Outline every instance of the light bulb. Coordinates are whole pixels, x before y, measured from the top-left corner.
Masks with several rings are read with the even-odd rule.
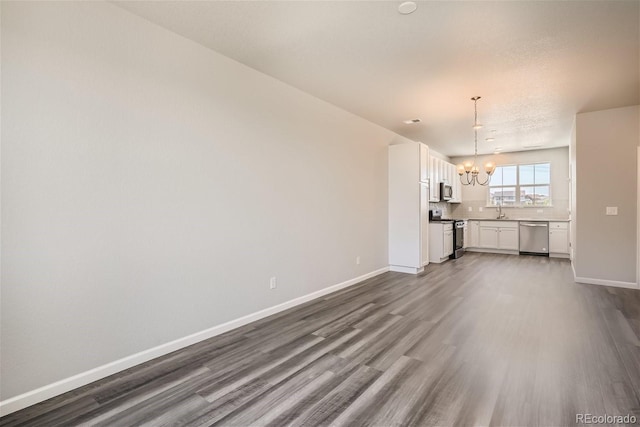
[[[495,166],[493,163],[489,162],[484,165],[486,173],[490,175],[494,172],[495,168]]]

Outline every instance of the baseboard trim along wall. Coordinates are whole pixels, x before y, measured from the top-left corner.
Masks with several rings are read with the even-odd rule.
[[[418,274],[424,271],[424,267],[421,268],[409,267],[393,265],[389,267],[389,271],[396,272],[406,273],[411,274]]]
[[[259,311],[158,346],[126,357],[56,382],[0,402],[0,416],[6,415],[88,384],[150,360],[170,353],[245,325],[336,291],[359,283],[367,279],[388,272],[390,267],[385,267],[360,276],[320,290]]]
[[[640,289],[637,283],[601,279],[580,277],[576,276],[575,266],[572,260],[571,264],[574,280],[575,283],[590,284],[608,286],[624,288],[633,289]]]
[[[574,281],[578,283],[598,285],[625,288],[634,289],[639,289],[637,283],[632,282],[628,282],[608,280],[591,278],[578,277],[574,276]]]

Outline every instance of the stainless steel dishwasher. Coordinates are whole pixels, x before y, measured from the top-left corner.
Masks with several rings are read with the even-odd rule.
[[[549,241],[548,222],[536,221],[520,221],[519,226],[519,253],[524,254],[548,256],[549,252]]]

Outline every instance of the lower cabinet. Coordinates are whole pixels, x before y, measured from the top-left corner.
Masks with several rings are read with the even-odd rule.
[[[498,228],[494,227],[481,225],[479,229],[479,247],[484,248],[498,248]]]
[[[452,229],[443,232],[443,241],[444,251],[443,255],[448,257],[449,256],[453,254],[453,231]]]
[[[549,222],[549,252],[552,254],[556,254],[569,255],[569,237],[568,222]]]
[[[505,221],[492,221],[468,220],[468,233],[465,229],[465,247],[481,249],[488,249],[492,250],[496,249],[508,251],[519,251],[519,223],[517,220]],[[549,252],[551,256],[562,257],[569,257],[570,250],[569,229],[569,223],[565,221],[549,221]]]
[[[447,223],[430,223],[429,228],[429,262],[440,263],[448,259],[451,254],[453,254],[453,224]]]
[[[468,221],[468,234],[465,230],[465,243],[466,247],[474,248],[479,247],[479,227],[480,221]]]
[[[499,228],[498,249],[511,250],[519,250],[519,229],[517,226],[514,228]]]
[[[479,243],[478,247],[489,249],[512,250],[519,250],[519,238],[518,221],[482,221],[479,225]]]

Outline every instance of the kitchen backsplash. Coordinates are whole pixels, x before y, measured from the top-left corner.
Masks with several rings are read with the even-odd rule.
[[[429,204],[429,208],[430,210],[439,209],[442,211],[442,217],[447,218],[451,218],[453,217],[453,213],[455,210],[456,204],[451,204],[447,202],[430,202]]]
[[[450,218],[496,218],[498,214],[496,207],[486,207],[486,201],[469,201],[457,204],[451,204],[446,202],[430,203],[430,209],[441,209],[443,213],[443,217]],[[565,220],[569,218],[569,200],[554,199],[554,207],[524,208],[517,208],[503,207],[502,211],[508,219],[518,219],[522,218],[531,219],[539,218],[544,219],[552,219]]]

